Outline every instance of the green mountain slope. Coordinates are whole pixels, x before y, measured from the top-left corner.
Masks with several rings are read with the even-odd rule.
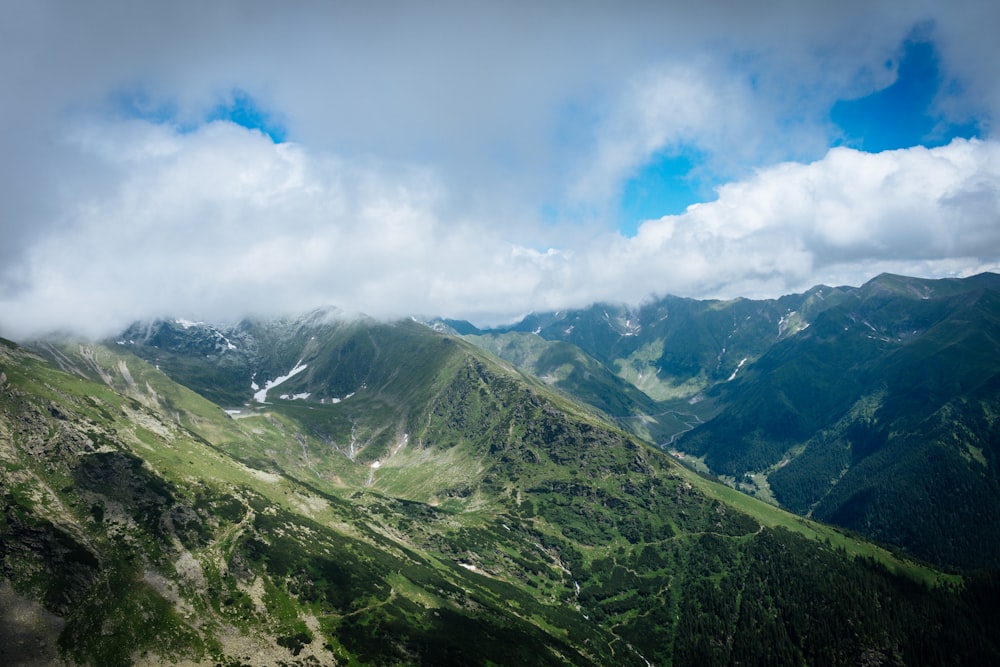
[[[736,375],[746,364],[755,360],[776,342],[794,333],[807,324],[814,314],[843,299],[844,288],[815,287],[807,293],[769,300],[702,301],[669,296],[636,308],[600,303],[587,309],[530,315],[508,330],[534,333],[544,339],[571,343],[656,400],[689,398],[713,385]]]
[[[1000,655],[994,636],[996,586],[987,580],[949,578],[832,530],[742,496],[679,467],[670,458],[465,343],[414,324],[333,326],[337,334],[313,337],[274,335],[292,353],[273,363],[278,373],[306,364],[289,382],[319,397],[245,405],[236,419],[122,347],[50,342],[42,348],[60,367],[12,344],[0,347],[0,431],[3,501],[0,565],[12,588],[0,594],[53,618],[48,646],[74,662],[105,665],[186,660],[207,664],[676,664],[986,664]],[[324,386],[342,390],[359,381],[354,397],[322,403]],[[17,625],[4,622],[4,647],[25,645]],[[202,354],[197,378],[210,378],[220,364]],[[294,346],[316,344],[311,357]]]
[[[611,419],[650,442],[664,442],[685,426],[682,422],[679,426],[675,411],[651,398],[630,383],[613,373],[609,369],[574,345],[560,341],[548,341],[534,334],[510,332],[506,333],[485,333],[464,336],[466,340],[492,353],[542,381],[595,408]]]
[[[251,419],[245,427],[138,361],[97,348],[80,348],[79,354],[115,384],[125,381],[145,402],[49,367],[19,349],[3,351],[4,429],[4,573],[20,596],[40,601],[64,622],[58,645],[71,660],[100,665],[192,659],[201,662],[269,664],[356,660],[366,663],[592,664],[608,661],[616,637],[596,626],[583,633],[598,645],[592,653],[567,644],[565,635],[585,623],[579,616],[539,603],[515,586],[465,569],[467,554],[451,542],[493,520],[487,515],[458,515],[370,494],[346,500],[279,473],[245,466],[172,418],[189,416],[217,439],[262,449],[286,445],[288,424]],[[507,548],[537,553],[536,546],[511,538]],[[418,526],[403,540],[393,534],[412,522]],[[433,539],[442,543],[413,550],[409,543]],[[463,640],[465,632],[479,637],[474,644]],[[516,612],[508,602],[521,600]]]
[[[716,389],[720,415],[684,438],[680,447],[702,457],[714,472],[741,478],[749,473],[764,473],[774,498],[791,509],[846,526],[878,540],[900,545],[918,556],[957,568],[1000,566],[1000,487],[997,415],[1000,402],[1000,277],[985,275],[963,281],[925,281],[882,275],[817,316],[807,330],[776,344],[736,380]]]
[[[602,303],[580,310],[533,314],[511,327],[482,331],[462,322],[438,320],[431,324],[439,330],[464,334],[466,339],[599,410],[644,439],[667,449],[677,438],[717,412],[714,402],[704,400],[706,389],[731,380],[772,345],[808,325],[811,316],[843,298],[844,288],[817,287],[802,295],[792,295],[776,300],[700,301],[669,296],[636,308]]]

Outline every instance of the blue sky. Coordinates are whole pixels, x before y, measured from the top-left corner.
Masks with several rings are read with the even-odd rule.
[[[963,122],[948,121],[933,107],[945,84],[939,68],[939,55],[927,32],[931,31],[928,26],[921,26],[901,45],[899,57],[886,60],[883,67],[896,76],[890,85],[858,98],[837,100],[830,110],[830,118],[836,133],[831,145],[847,146],[871,153],[917,146],[943,146],[957,137],[968,139],[980,136],[980,129],[974,118]],[[723,182],[717,174],[699,172],[698,152],[681,150],[654,155],[624,182],[620,206],[620,232],[631,237],[641,222],[652,218],[683,213],[689,205],[714,199],[713,190]]]
[[[273,113],[261,108],[256,101],[246,92],[238,89],[231,92],[230,98],[221,102],[209,112],[205,119],[206,122],[219,121],[227,121],[251,130],[257,130],[268,136],[273,142],[278,143],[284,142],[287,136],[287,130]]]
[[[896,69],[896,78],[891,85],[861,98],[838,101],[831,110],[831,119],[844,134],[843,144],[869,152],[875,152],[919,146],[942,146],[957,137],[972,138],[978,136],[978,127],[973,119],[964,123],[948,122],[934,108],[935,101],[942,92],[943,79],[939,67],[939,56],[933,42],[926,38],[910,38],[904,44],[899,62],[886,61],[886,69]]]
[[[1000,107],[1000,53],[993,31],[1000,22],[1000,4],[989,0],[796,2],[569,2],[520,4],[300,2],[291,7],[255,0],[155,3],[41,1],[6,5],[0,28],[0,234],[0,333],[17,336],[58,327],[104,332],[142,317],[174,315],[207,320],[286,312],[327,304],[380,317],[440,315],[496,324],[536,310],[583,306],[598,300],[636,302],[667,293],[696,297],[773,297],[819,284],[860,284],[883,270],[937,278],[1000,268],[1000,150],[993,130]]]
[[[261,107],[257,100],[244,90],[233,89],[220,96],[216,104],[205,111],[201,117],[185,119],[176,103],[169,99],[159,99],[144,89],[114,91],[110,96],[109,105],[112,111],[126,118],[147,121],[154,124],[174,126],[179,132],[190,132],[207,123],[218,121],[228,122],[253,131],[258,131],[267,136],[276,144],[286,141],[287,129],[274,113]]]
[[[697,165],[697,156],[669,154],[655,157],[624,183],[621,199],[621,221],[619,229],[625,236],[634,236],[640,222],[666,215],[676,215],[684,212],[689,205],[713,199],[711,188],[717,184],[700,178],[693,172]]]

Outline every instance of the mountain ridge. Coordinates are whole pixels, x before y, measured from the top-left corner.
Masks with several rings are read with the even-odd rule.
[[[817,286],[803,293],[772,300],[698,301],[667,296],[638,308],[600,304],[585,309],[532,315],[515,325],[465,336],[536,375],[553,374],[518,349],[510,335],[526,336],[523,348],[579,344],[579,351],[654,400],[622,401],[623,391],[610,398],[611,384],[580,381],[586,364],[562,372],[576,381],[555,380],[554,385],[602,410],[625,427],[744,490],[802,513],[817,515],[950,567],[996,566],[992,538],[985,543],[941,549],[930,539],[894,533],[890,526],[897,511],[907,504],[933,509],[947,488],[973,483],[978,500],[993,508],[990,498],[996,477],[988,434],[998,400],[992,381],[1000,366],[996,332],[1000,329],[1000,275],[986,273],[966,278],[920,279],[885,273],[856,288]],[[818,502],[835,485],[854,476],[846,473],[872,448],[889,421],[908,423],[913,447],[896,452],[897,458],[935,451],[917,443],[921,432],[947,433],[943,424],[919,426],[919,415],[942,410],[963,442],[956,447],[958,458],[988,463],[985,479],[975,465],[962,472],[950,463],[938,489],[917,499],[902,497],[894,487],[927,486],[915,478],[936,474],[937,466],[911,464],[895,485],[884,479],[877,495],[841,499],[860,509],[860,516]],[[954,540],[957,533],[977,534],[977,519],[942,518]],[[876,414],[883,426],[872,428]]]
[[[992,633],[1000,578],[974,569],[991,561],[955,563],[956,552],[987,553],[992,537],[980,527],[942,543],[921,498],[870,473],[881,466],[907,481],[930,466],[936,475],[918,490],[928,495],[941,481],[967,489],[959,526],[991,523],[998,373],[988,371],[998,324],[993,278],[927,284],[885,275],[864,291],[821,287],[781,302],[667,302],[670,311],[644,311],[687,323],[695,334],[600,309],[550,324],[595,342],[614,329],[633,362],[649,329],[699,348],[648,357],[633,368],[692,359],[697,393],[657,402],[577,345],[524,332],[447,335],[412,320],[382,323],[325,310],[282,320],[248,320],[228,326],[173,320],[141,324],[105,344],[51,338],[28,349],[6,341],[0,347],[0,578],[12,585],[0,597],[54,618],[43,638],[53,659],[100,665],[188,661],[198,664],[734,664],[986,664],[1000,655]],[[856,458],[857,472],[842,474],[826,498],[802,507],[855,529],[850,533],[770,506],[680,466],[677,460],[727,440],[710,434],[747,414],[744,397],[778,396],[790,419],[770,411],[775,427],[810,435],[805,442],[750,443],[789,458],[761,480],[787,501],[812,484],[809,465],[825,471]],[[665,411],[683,406],[705,416],[705,422],[673,438],[674,458],[636,435],[669,432]],[[823,377],[847,376],[851,365],[874,368],[861,387],[846,386],[815,407],[800,382],[811,373],[820,396]],[[960,573],[950,573],[860,538],[862,531],[887,544],[900,539],[871,529],[902,517],[909,528],[903,545]],[[721,343],[734,357],[764,344],[749,339],[764,332],[773,341],[759,356],[729,369],[718,357]],[[30,646],[33,636],[2,622],[7,647]],[[712,448],[703,457],[711,466],[746,454]],[[925,383],[905,382],[919,358]],[[915,403],[935,408],[918,419],[905,408]],[[903,504],[913,512],[886,517],[884,508]],[[110,585],[120,596],[95,594]]]
[[[992,546],[996,538],[978,513],[960,509],[967,499],[956,499],[949,488],[971,484],[978,503],[993,511],[997,472],[993,462],[992,435],[971,436],[954,448],[943,444],[952,440],[930,422],[939,411],[949,409],[951,431],[970,434],[973,423],[992,424],[991,415],[1000,397],[989,387],[1000,367],[1000,279],[985,275],[968,282],[909,281],[897,276],[880,276],[837,305],[822,312],[804,333],[775,345],[737,380],[717,389],[720,417],[685,436],[680,448],[703,457],[710,468],[729,475],[767,474],[770,489],[782,504],[905,547],[924,558],[965,568],[996,565]],[[911,515],[908,505],[936,516],[938,539],[917,538],[896,513]],[[867,466],[855,469],[864,459],[899,439],[890,467],[900,474],[896,483]],[[864,470],[871,480],[835,505],[827,490],[843,483],[842,490],[858,484]],[[919,480],[941,473],[939,484],[928,485]],[[902,492],[908,485],[922,489],[919,497]],[[803,505],[800,489],[811,489],[811,500]],[[934,542],[965,544],[942,551]],[[969,447],[985,465],[970,462]],[[956,541],[961,534],[975,534],[977,539]],[[913,457],[931,457],[918,466]]]
[[[975,567],[995,564],[990,540],[968,549],[941,549],[926,538],[904,537],[888,527],[897,509],[879,507],[911,503],[884,480],[884,489],[863,502],[856,494],[839,502],[860,509],[852,515],[833,506],[832,486],[847,480],[841,490],[850,488],[854,473],[847,474],[883,436],[871,428],[872,419],[916,421],[906,415],[941,410],[951,398],[982,393],[978,403],[959,400],[946,410],[958,433],[974,433],[997,400],[989,391],[991,375],[1000,372],[994,331],[1000,328],[997,297],[1000,275],[986,274],[960,279],[928,280],[883,273],[857,288],[817,286],[803,293],[772,300],[699,301],[669,296],[638,308],[600,304],[581,310],[534,315],[506,328],[485,331],[457,321],[430,321],[431,328],[453,332],[498,356],[647,441],[668,448],[744,490],[804,514],[814,514],[949,567]],[[965,473],[948,463],[944,486],[953,486],[969,473],[978,497],[987,498],[998,474],[989,464],[986,478],[972,465]],[[309,373],[332,376],[314,365],[281,386],[287,397],[310,395]],[[971,434],[956,455],[970,461],[992,461],[989,447]],[[301,343],[271,375],[285,374],[304,358]],[[361,384],[355,376],[332,401],[351,394]],[[972,529],[971,519],[950,522],[953,533]],[[956,361],[932,362],[950,349]],[[926,505],[943,490],[923,496],[917,506]],[[245,386],[230,402],[247,399]],[[210,332],[217,350],[223,348],[217,334]],[[943,425],[919,427],[942,433]],[[910,466],[908,476],[919,474]]]
[[[390,371],[369,366],[370,390],[334,404],[275,398],[233,417],[132,354],[131,346],[51,343],[40,351],[79,371],[71,374],[18,347],[0,349],[0,432],[20,432],[5,443],[3,544],[22,546],[2,553],[5,576],[41,566],[33,580],[13,579],[18,594],[48,601],[49,591],[64,590],[62,654],[79,663],[130,664],[145,654],[163,661],[308,663],[309,655],[321,662],[473,664],[723,664],[748,657],[779,664],[830,656],[845,665],[867,655],[889,657],[893,640],[912,665],[944,652],[987,657],[999,649],[979,644],[979,624],[915,634],[916,617],[982,613],[971,596],[984,585],[969,579],[965,583],[725,489],[688,471],[593,413],[464,343],[411,323],[369,331]],[[353,331],[315,355],[335,377],[360,367],[349,357],[369,355]],[[64,568],[26,535],[49,532],[90,575],[58,579]],[[887,615],[845,598],[836,581],[849,582],[865,601],[881,590]],[[379,455],[336,451],[353,426],[335,415],[356,418],[354,433]],[[87,594],[93,582],[114,580],[123,597],[110,606]],[[361,414],[407,428],[403,444],[393,426],[387,446]],[[129,617],[152,619],[161,631],[139,641]],[[813,619],[794,611],[818,595],[830,605]],[[404,349],[431,356],[397,368],[395,354]],[[27,495],[29,479],[54,500],[42,503]],[[860,636],[830,630],[847,619],[855,619]],[[289,379],[307,388],[320,377]],[[826,582],[815,577],[817,571],[838,573]],[[66,431],[65,438],[45,440],[45,433]],[[238,636],[256,637],[249,652]],[[418,399],[392,404],[392,396]],[[110,640],[101,627],[117,629]]]

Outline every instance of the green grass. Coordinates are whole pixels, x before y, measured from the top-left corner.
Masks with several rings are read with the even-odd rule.
[[[893,572],[930,585],[952,585],[961,583],[962,577],[958,575],[948,574],[878,546],[857,535],[852,535],[842,529],[810,520],[754,498],[723,484],[705,478],[695,473],[685,470],[685,477],[709,497],[717,499],[745,512],[763,525],[771,528],[780,527],[803,536],[815,542],[827,543],[835,548],[843,550],[852,557],[869,558],[880,563]]]
[[[162,640],[141,648],[162,656],[227,656],[215,632],[225,625],[268,636],[289,649],[330,651],[343,663],[442,662],[645,664],[643,658],[665,663],[697,637],[678,624],[710,601],[729,604],[733,598],[711,592],[752,573],[749,563],[775,540],[804,557],[828,557],[848,583],[861,575],[854,559],[867,556],[920,581],[940,583],[941,576],[816,523],[795,517],[682,469],[587,409],[456,342],[438,350],[436,337],[427,343],[440,356],[419,362],[369,394],[330,407],[280,401],[234,420],[199,395],[179,387],[151,366],[118,351],[100,350],[91,356],[120,391],[56,371],[39,360],[0,358],[11,383],[43,407],[50,402],[89,421],[110,456],[84,458],[92,466],[104,465],[115,451],[133,452],[145,461],[132,475],[172,498],[172,520],[179,544],[201,564],[206,589],[198,590],[177,571],[178,547],[162,519],[129,528],[122,551],[110,551],[113,502],[132,503],[124,490],[83,489],[94,495],[65,520],[91,540],[114,575],[131,582],[146,567],[167,576],[203,622],[199,629],[188,624],[170,600],[142,584],[116,607],[93,596],[94,614],[67,636],[68,650],[113,664],[122,662],[125,642],[105,641],[97,622],[104,618],[127,635],[141,630],[123,614],[152,614]],[[78,497],[68,481],[28,460],[17,460],[51,483],[59,478],[65,504]],[[360,444],[354,461],[333,450],[354,429]],[[258,611],[246,591],[257,580],[263,587],[264,612]],[[796,567],[792,558],[784,567],[808,587],[815,573]],[[34,512],[38,502],[15,486],[22,512]],[[780,598],[790,591],[762,581],[763,597]],[[88,520],[91,501],[104,504],[103,521]],[[304,622],[310,615],[318,618],[321,637]],[[763,619],[787,612],[782,606],[760,614]],[[48,415],[47,428],[58,429],[59,417]],[[372,471],[372,450],[383,465]],[[119,371],[125,360],[132,383]]]

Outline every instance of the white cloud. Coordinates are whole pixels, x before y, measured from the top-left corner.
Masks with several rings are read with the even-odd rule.
[[[804,289],[818,282],[858,284],[881,271],[941,276],[995,269],[1000,263],[1000,146],[997,142],[958,140],[936,149],[917,148],[870,154],[844,148],[832,149],[824,158],[810,164],[786,163],[762,170],[748,180],[720,187],[717,201],[691,207],[686,213],[644,223],[634,239],[620,239],[610,252],[601,247],[590,250],[590,266],[602,271],[607,299],[618,293],[636,301],[651,293],[671,292],[705,296],[770,295]]]
[[[219,121],[191,133],[166,135],[162,126],[133,122],[124,127],[91,127],[77,145],[117,179],[100,190],[113,193],[63,212],[71,220],[61,232],[33,245],[21,262],[7,268],[25,279],[25,289],[0,296],[0,312],[19,314],[3,322],[6,335],[22,336],[70,324],[91,334],[110,333],[137,318],[173,315],[205,320],[298,311],[325,304],[385,317],[436,314],[496,321],[537,309],[581,306],[596,300],[641,300],[652,294],[675,293],[697,296],[772,296],[826,282],[858,284],[880,270],[942,276],[996,267],[1000,258],[1000,143],[958,140],[943,148],[901,150],[872,155],[840,147],[812,164],[784,163],[720,188],[716,202],[691,207],[685,214],[646,222],[632,239],[608,232],[592,240],[539,251],[510,240],[497,218],[453,219],[449,204],[450,192],[433,170],[375,160],[355,161],[314,153],[294,144],[274,144],[260,133]]]
[[[753,109],[752,95],[745,83],[726,72],[713,72],[706,62],[705,66],[685,65],[645,73],[635,78],[608,117],[599,127],[594,155],[573,187],[573,197],[592,205],[613,202],[617,190],[628,177],[658,154],[678,155],[687,149],[715,156],[725,152],[753,153],[752,143],[738,140],[751,134],[746,130],[756,119],[749,118],[746,110]]]
[[[293,312],[328,303],[381,317],[452,310],[483,312],[477,305],[505,312],[507,299],[518,299],[521,308],[537,279],[529,267],[545,262],[545,257],[518,251],[486,222],[468,223],[442,216],[448,196],[432,170],[371,159],[346,161],[335,156],[315,154],[296,144],[274,144],[262,134],[225,122],[211,123],[192,133],[165,136],[163,127],[134,121],[123,126],[90,127],[76,144],[117,179],[100,190],[111,195],[75,204],[62,231],[33,244],[21,261],[5,269],[23,280],[25,288],[0,297],[1,312],[17,312],[19,317],[4,323],[12,336],[41,331],[69,323],[90,333],[108,333],[136,318],[179,314],[199,319],[237,318],[245,314]]]
[[[827,119],[835,100],[871,93],[892,80],[891,61],[915,24],[930,20],[949,94],[938,103],[954,120],[976,116],[987,128],[1000,110],[999,49],[990,29],[1000,18],[1000,3],[972,0],[945,5],[931,0],[805,4],[786,0],[763,3],[547,3],[511,6],[461,3],[296,3],[295,8],[264,2],[81,3],[44,0],[5,7],[0,36],[0,331],[13,335],[72,323],[106,331],[135,318],[164,314],[213,319],[331,304],[384,316],[417,312],[495,319],[540,309],[671,292],[689,295],[775,294],[821,282],[860,282],[882,269],[936,276],[996,266],[997,146],[992,140],[874,155],[827,149],[835,133]],[[570,219],[580,201],[585,212],[613,210],[621,184],[657,152],[698,149],[721,187],[718,201],[643,226],[634,240],[618,237],[611,218]],[[200,124],[236,88],[283,121],[292,143],[275,146],[267,137],[226,123]],[[124,117],[120,96],[134,95],[148,115],[163,109],[162,125]]]

